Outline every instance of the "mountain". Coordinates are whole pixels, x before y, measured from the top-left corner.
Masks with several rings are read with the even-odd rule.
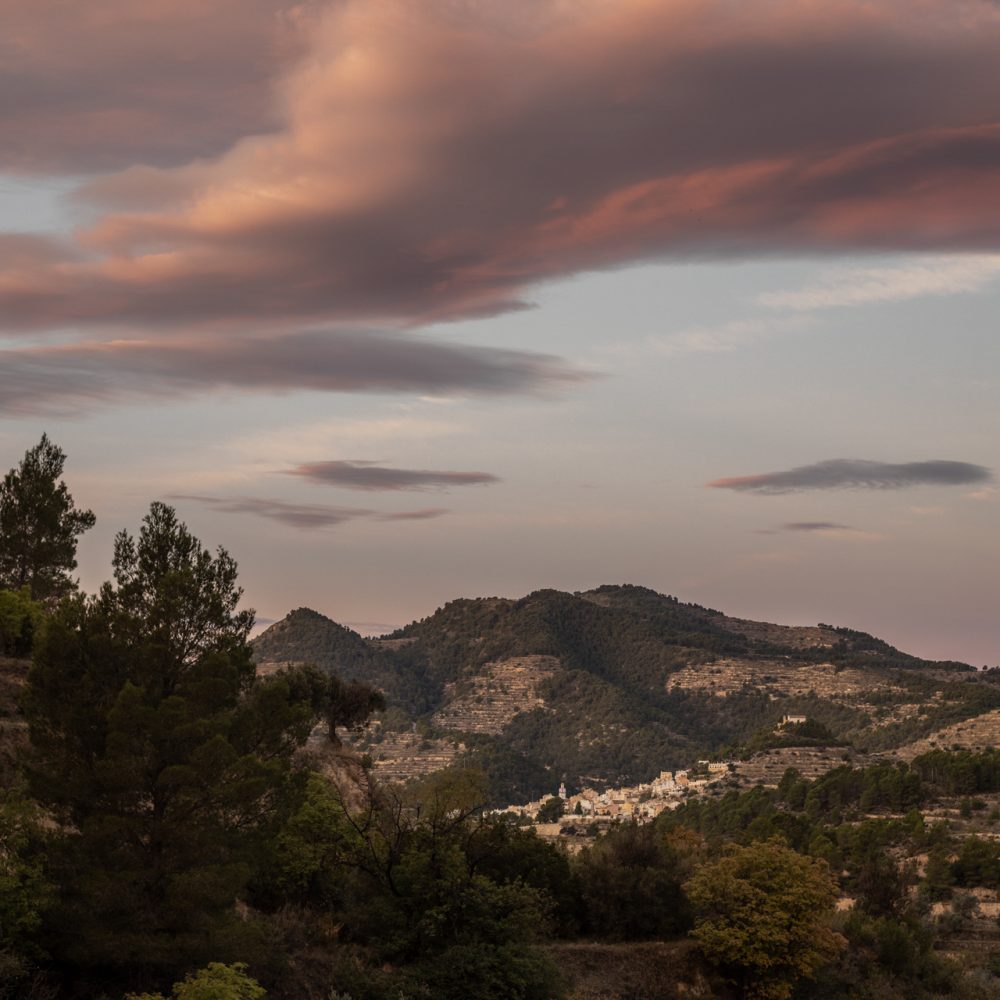
[[[311,610],[299,608],[254,641],[259,670],[290,662],[310,662],[347,678],[366,681],[385,691],[390,708],[361,746],[390,777],[405,777],[459,760],[475,761],[492,776],[499,799],[538,794],[564,779],[570,786],[630,784],[740,745],[787,714],[806,714],[824,724],[841,740],[865,750],[886,750],[929,737],[939,729],[1000,707],[1000,683],[962,663],[927,661],[907,654],[866,633],[825,625],[794,627],[743,620],[637,586],[604,586],[581,594],[542,590],[520,599],[460,599],[382,639],[367,639]]]

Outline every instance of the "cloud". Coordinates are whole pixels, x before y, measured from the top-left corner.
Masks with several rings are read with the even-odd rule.
[[[794,532],[810,532],[853,531],[858,530],[849,526],[833,522],[813,521],[805,522],[792,522],[782,525],[782,530]]]
[[[822,521],[804,521],[802,522],[789,522],[772,529],[762,529],[756,533],[760,534],[771,535],[782,533],[798,533],[819,536],[826,539],[841,539],[857,541],[879,541],[885,537],[878,533],[867,531],[836,522]]]
[[[312,0],[146,0],[140,5],[127,0],[90,0],[80,4],[59,0],[3,0],[4,36],[0,43],[0,171],[87,173],[142,164],[175,165],[222,152],[240,137],[276,128],[282,120],[273,93],[274,79],[304,53],[308,30],[320,5]]]
[[[812,324],[811,318],[802,316],[791,316],[763,319],[740,319],[709,326],[692,327],[669,334],[647,338],[633,349],[629,344],[615,346],[611,352],[628,354],[651,353],[668,358],[690,355],[727,353],[770,340],[809,329]]]
[[[310,504],[302,504],[270,499],[249,497],[224,498],[191,494],[173,494],[168,499],[195,502],[227,514],[247,514],[272,520],[300,530],[317,530],[336,526],[355,520],[364,519],[382,521],[397,521],[424,520],[442,516],[449,511],[444,508],[431,508],[393,513],[382,513],[371,509]]]
[[[618,0],[542,0],[478,3],[340,0],[271,52],[274,15],[298,9],[266,0],[213,0],[204,18],[185,0],[176,16],[162,0],[147,11],[119,0],[92,0],[64,26],[55,22],[56,0],[15,0],[19,26],[5,96],[10,135],[25,164],[50,160],[90,171],[106,149],[111,163],[136,165],[92,180],[77,193],[78,210],[90,220],[53,261],[0,270],[0,315],[6,331],[77,327],[254,329],[266,323],[410,325],[523,307],[538,282],[637,261],[836,251],[993,252],[1000,242],[1000,131],[995,100],[1000,84],[1000,8],[986,0],[831,0],[827,3]]]
[[[290,335],[184,339],[97,341],[64,345],[17,348],[0,351],[0,414],[15,416],[39,414],[75,415],[108,403],[188,396],[205,391],[285,392],[295,390],[338,392],[497,394],[545,392],[593,377],[550,355],[457,345],[427,339],[386,334],[341,331]]]
[[[448,508],[432,507],[414,510],[387,514],[378,515],[378,520],[393,521],[422,520],[433,519],[449,513]]]
[[[385,467],[370,461],[335,460],[304,463],[290,470],[286,474],[303,477],[315,483],[363,491],[421,491],[446,488],[454,486],[483,485],[499,482],[498,477],[489,473],[401,469]]]
[[[929,485],[961,485],[992,481],[992,473],[985,467],[964,462],[940,460],[894,464],[856,459],[834,459],[782,471],[748,476],[723,478],[707,483],[708,487],[773,495],[820,489],[895,489]]]
[[[973,254],[967,256],[935,258],[922,262],[893,267],[842,268],[835,270],[820,283],[800,290],[768,292],[757,296],[755,301],[760,305],[772,308],[796,310],[811,310],[842,306],[860,305],[875,302],[898,301],[927,296],[950,295],[977,291],[1000,278],[1000,254],[979,255]]]
[[[971,492],[964,495],[968,499],[979,501],[992,501],[998,498],[998,491],[996,487],[988,486]]]

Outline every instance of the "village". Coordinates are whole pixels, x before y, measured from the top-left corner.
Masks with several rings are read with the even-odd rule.
[[[496,812],[514,817],[521,822],[534,824],[536,833],[544,839],[565,839],[567,846],[580,848],[584,842],[605,831],[616,822],[629,821],[640,823],[649,822],[665,810],[676,808],[684,799],[704,792],[730,774],[730,764],[723,762],[699,761],[696,768],[674,772],[663,771],[650,782],[628,787],[611,788],[601,792],[588,787],[570,796],[564,783],[560,784],[557,794],[549,794],[523,805],[512,805]]]
[[[571,795],[563,781],[557,791],[522,805],[510,805],[494,812],[508,816],[523,825],[531,824],[540,838],[561,843],[574,853],[618,822],[647,823],[665,811],[677,808],[685,800],[705,794],[718,794],[720,784],[749,783],[742,772],[751,762],[699,760],[692,768],[674,771],[663,771],[651,781],[631,786],[610,788],[600,792],[588,786]],[[805,724],[806,716],[786,715],[775,729],[779,732],[787,726]],[[809,761],[819,774],[833,766],[832,759],[825,751],[820,754],[822,761]],[[781,764],[792,763],[780,754]],[[758,781],[764,783],[763,775],[755,775]],[[768,784],[777,784],[773,778]]]

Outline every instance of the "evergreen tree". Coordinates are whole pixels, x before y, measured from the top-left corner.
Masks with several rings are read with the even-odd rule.
[[[244,957],[252,946],[253,924],[237,919],[234,903],[252,876],[261,845],[276,830],[296,781],[290,768],[292,751],[304,742],[324,706],[325,678],[313,671],[286,672],[266,681],[257,680],[247,639],[254,613],[237,610],[242,591],[236,586],[236,565],[224,550],[209,554],[166,505],[155,503],[145,520],[138,540],[122,532],[115,542],[114,577],[95,598],[77,597],[60,605],[37,649],[25,699],[34,754],[29,773],[34,792],[61,824],[61,843],[55,861],[62,891],[54,920],[56,954],[81,967],[168,977],[208,961]]]
[[[77,566],[75,557],[78,537],[95,524],[95,515],[91,511],[77,509],[65,483],[60,480],[65,464],[65,453],[43,434],[39,444],[27,451],[18,467],[11,469],[0,484],[0,587],[17,590],[27,586],[31,597],[37,600],[46,600],[62,597],[76,588],[70,574]]]

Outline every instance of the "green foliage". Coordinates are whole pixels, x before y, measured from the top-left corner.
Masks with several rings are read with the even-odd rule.
[[[631,824],[612,831],[576,858],[573,865],[582,900],[582,920],[585,931],[597,937],[615,940],[635,940],[676,937],[691,929],[691,909],[681,887],[686,871],[678,853],[667,841],[666,837],[651,825],[637,826]]]
[[[956,858],[950,869],[951,880],[957,885],[965,887],[979,886],[1000,890],[1000,845],[991,840],[984,840],[978,837],[972,836],[963,840]]]
[[[660,815],[658,823],[666,829],[687,825],[710,838],[765,839],[773,835],[782,835],[798,848],[805,849],[819,826],[830,824],[839,826],[845,815],[857,816],[874,810],[905,811],[921,804],[927,794],[919,776],[901,765],[876,765],[866,768],[838,767],[812,782],[803,781],[793,769],[788,770],[776,790],[756,788],[744,793],[730,791],[717,800],[699,799],[682,804],[678,809]],[[857,825],[856,830],[883,829],[894,830],[902,837],[910,832],[909,821],[893,821],[885,825],[876,822]],[[857,835],[845,832],[844,837]]]
[[[829,995],[900,1000],[946,996],[959,998],[986,997],[973,988],[963,989],[957,969],[934,954],[932,930],[912,915],[901,917],[874,917],[856,909],[847,917],[843,928],[850,947],[837,970],[827,970],[807,996],[826,999]]]
[[[344,839],[340,861],[346,876],[341,914],[343,936],[372,948],[379,959],[404,967],[403,979],[437,997],[462,1000],[471,995],[528,998],[552,996],[557,977],[549,960],[534,945],[546,932],[556,906],[548,890],[559,867],[526,838],[532,835],[480,815],[484,792],[481,775],[467,772],[446,772],[408,790],[404,799],[385,792],[373,799],[367,811],[346,813],[353,835]]]
[[[466,1000],[473,997],[489,998],[493,1000],[551,1000],[561,995],[561,979],[552,961],[541,951],[510,944],[493,945],[481,942],[453,945],[434,960],[416,964],[409,976],[417,988],[436,1000]]]
[[[318,715],[324,689],[322,678],[305,671],[282,673],[265,682],[256,680],[246,639],[254,614],[240,610],[235,563],[222,549],[212,557],[163,504],[153,504],[137,541],[122,532],[115,541],[115,584],[106,584],[97,598],[68,600],[53,616],[38,647],[24,700],[33,752],[29,773],[33,792],[62,825],[52,856],[62,889],[55,915],[53,949],[78,966],[122,970],[148,969],[167,975],[215,957],[237,957],[258,944],[253,924],[236,919],[233,903],[250,879],[262,847],[276,831],[299,784],[290,767],[292,751],[304,742]]]
[[[740,756],[749,756],[767,749],[798,747],[833,747],[846,745],[843,741],[839,740],[828,727],[818,720],[807,717],[806,722],[789,724],[778,727],[767,727],[757,732],[741,749]]]
[[[0,590],[0,656],[23,657],[30,654],[36,632],[43,619],[43,608],[40,602],[32,600],[29,587],[25,586],[18,590]]]
[[[565,801],[556,795],[546,800],[539,809],[536,820],[540,823],[553,823],[558,821],[565,813]]]
[[[35,960],[42,956],[35,942],[45,908],[51,902],[52,888],[45,873],[40,812],[36,806],[13,790],[0,793],[0,981],[13,982],[26,975]]]
[[[272,910],[284,904],[332,907],[340,902],[340,868],[349,849],[349,839],[355,836],[345,812],[344,804],[329,782],[318,774],[310,774],[300,801],[285,821],[279,832],[268,844],[252,889],[253,903]]]
[[[266,996],[266,991],[252,978],[246,974],[246,965],[242,963],[227,965],[219,963],[210,963],[207,967],[175,984],[172,990],[171,997],[175,1000],[259,1000]],[[150,994],[128,994],[125,1000],[168,1000],[161,994]]]
[[[945,849],[940,845],[936,845],[928,850],[928,859],[925,866],[924,879],[921,888],[922,894],[928,903],[938,902],[950,898],[952,894],[952,886],[955,880]]]
[[[725,856],[700,866],[685,887],[697,914],[693,933],[708,959],[719,966],[744,987],[747,996],[780,1000],[789,997],[797,980],[812,977],[820,967],[836,958],[844,945],[844,940],[830,929],[829,922],[838,890],[824,862],[804,857],[775,840],[732,849]]]
[[[478,770],[485,775],[488,786],[490,803],[499,806],[537,799],[550,790],[553,784],[553,774],[532,756],[507,746],[504,741],[493,738],[477,738],[466,738],[467,744],[472,744],[470,750],[459,759],[463,766]]]
[[[298,608],[253,641],[255,662],[279,661],[313,664],[329,675],[334,675],[345,682],[359,682],[387,693],[394,710],[408,717],[428,712],[441,698],[441,685],[427,676],[427,670],[422,658],[406,648],[387,651],[353,631],[310,609]]]
[[[901,867],[898,861],[881,849],[873,847],[863,852],[853,863],[852,882],[857,898],[857,908],[873,916],[892,917],[902,915],[908,907],[910,878],[908,870]]]
[[[386,709],[385,697],[368,685],[356,682],[344,681],[335,675],[327,679],[327,699],[324,713],[330,740],[335,743],[340,743],[335,730],[342,728],[353,729],[361,726],[374,712]]]
[[[951,752],[940,750],[932,751],[918,757],[912,762],[911,767],[924,780],[931,782],[945,793],[952,795],[967,795],[982,792],[1000,791],[1000,753],[992,747],[981,753],[975,753],[967,751]]]
[[[32,599],[45,601],[61,597],[76,588],[70,575],[77,566],[75,556],[78,537],[95,525],[95,516],[91,511],[77,509],[65,483],[60,480],[65,464],[65,454],[43,434],[39,444],[27,451],[19,465],[8,472],[0,484],[0,588],[16,590],[27,587]]]

